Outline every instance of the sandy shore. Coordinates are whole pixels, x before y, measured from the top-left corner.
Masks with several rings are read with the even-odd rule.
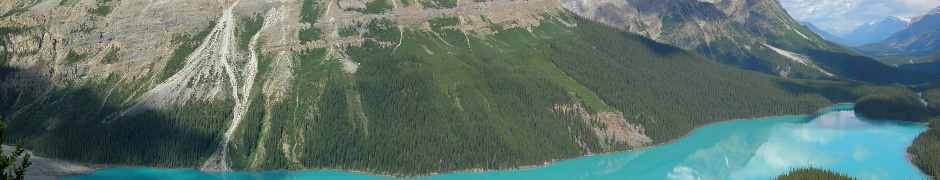
[[[30,180],[53,180],[68,176],[89,173],[103,167],[74,163],[62,160],[40,157],[31,154],[30,160],[32,163],[26,170],[26,175],[25,179]],[[15,147],[6,145],[2,145],[2,151],[5,155],[9,155]]]

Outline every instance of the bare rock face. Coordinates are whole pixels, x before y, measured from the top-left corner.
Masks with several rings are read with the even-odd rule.
[[[580,101],[576,101],[572,104],[562,105],[556,105],[554,109],[563,114],[575,117],[588,125],[594,132],[601,144],[610,147],[611,145],[626,144],[633,148],[639,148],[648,145],[652,140],[646,134],[645,130],[642,125],[629,123],[622,112],[599,112],[592,114],[584,108]]]
[[[770,57],[751,52],[760,52],[766,54],[773,54],[769,49],[761,47],[760,43],[783,44],[809,44],[811,47],[785,47],[796,49],[804,48],[825,49],[825,41],[794,21],[776,1],[766,0],[629,0],[623,1],[593,0],[560,0],[565,8],[587,18],[642,35],[651,39],[700,53],[722,62],[737,66],[749,66],[754,63],[762,63],[767,65],[747,68],[772,74],[778,74],[774,67],[787,67],[790,63],[765,60],[784,57],[774,55]],[[765,59],[759,62],[748,62],[755,59]],[[824,75],[822,72],[803,72]]]
[[[655,40],[679,46],[690,50],[715,40],[724,38],[763,41],[767,41],[766,38],[749,31],[765,30],[770,31],[780,31],[772,26],[776,24],[783,24],[791,32],[795,23],[775,1],[757,0],[752,1],[740,0],[715,0],[707,1],[685,0],[667,0],[663,1],[643,0],[611,1],[601,0],[597,1],[589,0],[561,0],[565,8],[588,18],[594,19],[609,25],[622,28],[641,35],[645,35]],[[817,39],[806,37],[812,42]]]

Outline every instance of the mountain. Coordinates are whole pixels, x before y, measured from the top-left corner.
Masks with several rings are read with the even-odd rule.
[[[936,79],[923,74],[890,67],[829,42],[793,20],[776,0],[717,0],[709,1],[687,0],[629,0],[619,1],[597,0],[563,0],[564,7],[584,17],[631,32],[639,34],[657,41],[700,53],[725,64],[745,69],[786,77],[853,80],[877,83],[893,83],[916,84]]]
[[[839,44],[847,46],[858,46],[863,44],[861,43],[843,38],[835,35],[833,35],[826,31],[819,28],[813,24],[809,22],[800,22],[800,24],[801,24],[809,29],[826,40]]]
[[[940,50],[940,6],[923,15],[912,19],[911,23],[902,30],[877,43],[905,53],[920,55],[928,55]]]
[[[205,171],[339,169],[395,176],[410,176],[453,171],[527,167],[568,158],[641,148],[672,141],[703,125],[733,119],[810,113],[834,103],[852,102],[866,94],[907,91],[903,86],[878,86],[861,82],[783,78],[728,66],[693,52],[646,38],[685,40],[714,45],[715,51],[748,58],[738,64],[778,68],[785,77],[826,73],[887,84],[900,77],[912,82],[925,80],[890,69],[878,69],[853,55],[821,50],[834,47],[791,19],[772,1],[733,1],[747,7],[714,9],[715,5],[682,1],[667,3],[648,2],[638,9],[674,8],[690,10],[670,13],[669,22],[654,26],[642,36],[585,19],[554,0],[507,1],[395,0],[349,1],[271,1],[265,0],[209,1],[165,0],[143,1],[25,1],[0,1],[0,112],[7,127],[5,143],[19,142],[38,155],[85,163],[113,165],[196,168]],[[685,34],[674,31],[691,28],[690,19],[707,19],[708,34]],[[765,42],[762,35],[777,37]],[[823,62],[819,57],[837,57]],[[805,51],[796,47],[816,47]]]
[[[890,16],[886,17],[880,21],[871,23],[865,23],[861,25],[852,31],[840,37],[863,44],[867,44],[881,41],[895,33],[903,29],[908,23],[896,17]]]

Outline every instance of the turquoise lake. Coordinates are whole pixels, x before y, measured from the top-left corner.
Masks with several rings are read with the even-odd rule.
[[[813,166],[822,169],[828,169],[863,179],[927,179],[906,157],[906,149],[917,135],[927,129],[921,124],[870,120],[858,116],[851,110],[852,104],[841,104],[807,116],[788,116],[723,122],[699,128],[688,136],[670,143],[645,149],[613,154],[584,157],[562,161],[541,167],[527,169],[479,172],[460,172],[415,178],[418,179],[620,179],[771,179],[794,168]],[[365,174],[330,170],[206,173],[194,170],[137,168],[111,168],[96,171],[86,175],[64,178],[78,180],[105,179],[396,179]]]

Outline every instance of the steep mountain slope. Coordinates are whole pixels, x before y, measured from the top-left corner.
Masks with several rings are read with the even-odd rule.
[[[858,46],[863,44],[861,43],[843,38],[835,35],[833,35],[817,27],[813,24],[809,22],[800,22],[800,24],[806,27],[812,31],[826,40],[839,44],[847,46]]]
[[[840,37],[850,40],[863,44],[867,44],[877,42],[883,40],[889,36],[901,30],[906,27],[908,23],[896,17],[890,16],[886,17],[880,21],[872,23],[865,23],[861,25],[852,31]]]
[[[881,41],[877,43],[901,52],[916,55],[929,55],[940,49],[940,22],[940,7],[938,7],[925,14],[913,19],[909,25],[902,30]]]
[[[330,168],[363,171],[393,175],[417,175],[444,171],[507,168],[542,164],[559,159],[639,148],[667,142],[706,124],[731,119],[809,113],[836,102],[850,102],[868,93],[904,90],[900,87],[882,87],[859,83],[787,79],[729,67],[687,51],[578,17],[553,0],[497,1],[480,2],[436,0],[418,1],[377,0],[231,1],[89,1],[22,1],[2,5],[6,15],[0,21],[0,61],[0,110],[11,134],[5,143],[20,142],[39,155],[84,162],[124,165],[197,168],[210,171]],[[749,47],[805,60],[802,56],[776,48],[769,43]]]
[[[677,46],[687,50],[693,50],[726,64],[746,69],[787,77],[831,79],[849,79],[877,83],[895,83],[916,84],[937,79],[922,74],[901,70],[884,65],[826,41],[792,19],[776,0],[717,0],[709,1],[687,0],[633,0],[619,1],[597,0],[563,0],[564,7],[584,17],[648,37],[657,41]]]

